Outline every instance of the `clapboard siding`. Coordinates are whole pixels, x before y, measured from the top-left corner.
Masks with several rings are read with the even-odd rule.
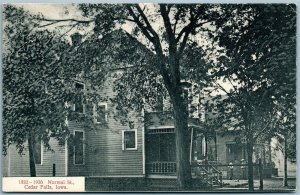
[[[130,130],[130,127],[122,126],[121,124],[117,125],[118,121],[115,121],[112,117],[108,117],[108,124],[109,128],[103,129],[99,129],[91,131],[85,129],[79,124],[74,122],[70,122],[70,127],[74,133],[75,130],[83,130],[85,135],[85,139],[84,143],[85,147],[85,161],[84,165],[74,165],[72,152],[69,152],[69,175],[73,176],[78,175],[85,176],[89,176],[126,175],[142,175],[143,171],[143,149],[142,136],[143,130],[141,127],[137,129],[137,150],[122,150],[122,130]],[[73,146],[68,148],[72,150]]]
[[[115,79],[112,75],[116,73],[116,71],[108,78],[101,88],[102,90],[98,92],[101,98],[101,103],[107,103],[107,128],[99,125],[96,130],[85,129],[81,124],[74,121],[69,121],[69,126],[73,134],[75,130],[84,132],[85,139],[84,143],[85,161],[84,165],[74,165],[72,152],[69,152],[68,172],[70,176],[118,176],[139,175],[143,175],[143,145],[142,141],[143,125],[140,114],[134,113],[129,113],[128,117],[132,121],[134,121],[134,129],[137,129],[137,150],[122,150],[122,130],[131,130],[128,125],[122,125],[119,120],[114,119],[115,105],[109,100],[117,94],[113,90],[113,83]],[[68,149],[73,151],[73,145]]]
[[[5,156],[2,155],[2,176],[5,177],[9,176],[9,171],[10,167],[9,162],[10,158],[9,160],[10,156],[9,158],[9,151],[8,154]]]
[[[65,170],[65,150],[64,146],[60,146],[58,145],[58,141],[51,137],[50,141],[50,145],[54,152],[50,151],[45,151],[44,149],[43,153],[42,157],[43,157],[41,165],[36,165],[36,172],[37,176],[52,176],[53,170],[53,164],[55,164],[56,170],[56,176],[64,176],[66,175]],[[23,155],[18,154],[17,150],[15,145],[11,145],[8,150],[8,154],[3,158],[7,158],[9,163],[5,167],[7,174],[7,176],[30,176],[29,158],[28,147],[26,146],[24,153]]]

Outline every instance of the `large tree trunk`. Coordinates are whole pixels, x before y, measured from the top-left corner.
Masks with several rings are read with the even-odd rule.
[[[190,136],[190,132],[188,128],[188,116],[184,102],[180,100],[182,100],[178,94],[174,99],[173,103],[174,109],[175,128],[176,138],[176,155],[177,171],[177,175],[178,183],[179,187],[183,189],[189,187],[191,183],[191,168],[189,160],[189,152]]]
[[[36,170],[34,157],[34,153],[33,148],[34,150],[34,142],[33,144],[34,139],[31,131],[30,129],[28,139],[29,156],[30,172],[30,176],[32,177],[36,177]]]
[[[286,186],[284,187],[288,186],[287,166],[287,140],[285,135],[284,138],[284,146],[283,150],[284,160],[284,175],[283,182],[283,186]]]
[[[253,157],[252,159],[253,153],[253,139],[252,137],[248,139],[247,148],[248,165],[248,190],[250,191],[254,191],[254,183],[253,178],[254,180],[253,173]]]

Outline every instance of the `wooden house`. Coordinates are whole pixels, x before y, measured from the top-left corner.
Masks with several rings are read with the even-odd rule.
[[[89,114],[94,115],[94,124],[95,128],[88,128],[81,123],[74,120],[69,120],[68,125],[73,135],[72,141],[68,141],[63,145],[59,145],[55,138],[50,138],[50,143],[53,151],[45,151],[42,143],[36,144],[35,152],[36,158],[36,168],[37,176],[83,176],[87,178],[126,178],[173,179],[174,182],[176,178],[176,159],[174,121],[171,112],[171,106],[168,98],[162,98],[161,106],[156,110],[150,107],[146,107],[144,111],[140,113],[131,113],[127,116],[134,123],[125,125],[114,117],[115,106],[110,99],[115,96],[116,92],[113,89],[114,78],[113,74],[121,74],[127,67],[119,67],[115,66],[111,71],[98,94],[102,97],[102,101],[95,102],[91,105],[81,104],[73,104],[74,112],[84,115]],[[201,106],[199,100],[199,93],[196,89],[197,85],[191,85],[188,81],[187,84],[185,91],[187,96],[192,101],[189,101],[189,107],[195,107],[194,111],[190,114],[188,124],[191,133],[190,154],[190,163],[196,165],[200,164],[204,170],[204,168],[201,164],[202,160],[216,161],[225,164],[235,160],[240,160],[245,157],[245,151],[243,147],[236,147],[234,140],[234,135],[227,137],[223,137],[218,134],[215,142],[208,142],[204,136],[205,130],[201,125],[204,119],[204,110]],[[26,148],[23,155],[19,155],[16,150],[15,145],[8,148],[8,154],[3,158],[3,176],[29,176],[29,157]],[[86,92],[89,87],[89,83],[79,79],[74,81],[74,90],[82,90]],[[200,169],[193,169],[193,177],[207,178],[208,173]],[[212,174],[217,174],[216,178],[218,182],[221,171],[226,178],[226,168],[219,170],[211,164]],[[105,125],[98,123],[98,121],[104,121]],[[131,36],[125,33],[124,38]]]

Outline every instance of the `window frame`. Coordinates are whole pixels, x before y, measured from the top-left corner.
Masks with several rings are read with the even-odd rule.
[[[137,150],[137,146],[138,142],[137,141],[137,129],[133,129],[129,130],[122,130],[122,149],[123,151],[132,150]],[[135,147],[133,148],[126,148],[125,141],[125,133],[127,132],[134,132],[135,134]]]
[[[83,85],[83,93],[86,94],[86,86],[84,82],[78,81],[74,81],[74,90],[76,90],[76,83],[79,84]],[[82,112],[76,112],[76,105],[77,104],[73,103],[73,111],[80,114],[85,114],[86,112],[85,104],[82,102],[83,110]]]
[[[85,134],[83,130],[74,130],[74,138],[75,140],[75,136],[76,132],[82,132],[83,134],[83,138],[82,143],[83,141],[82,145],[83,143],[83,153],[82,157],[83,159],[83,163],[81,164],[76,164],[75,155],[76,155],[75,150],[75,144],[74,142],[73,149],[73,165],[77,166],[78,165],[85,165],[85,143],[84,145],[85,138]]]
[[[94,121],[96,124],[100,124],[102,122],[97,121],[98,112],[97,111],[98,106],[105,106],[105,111],[109,110],[108,109],[108,106],[106,102],[100,102],[97,104],[94,103],[93,106],[93,113]],[[105,122],[109,121],[108,120],[108,115],[109,114],[105,113]]]

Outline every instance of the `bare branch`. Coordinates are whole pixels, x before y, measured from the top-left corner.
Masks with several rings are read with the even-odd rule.
[[[90,23],[95,21],[95,19],[87,20],[78,20],[73,18],[67,19],[54,19],[44,18],[39,19],[43,21],[54,22],[58,23],[61,22],[73,22],[82,23],[86,23],[84,24]]]
[[[163,18],[164,23],[168,37],[169,47],[170,45],[170,50],[176,51],[176,42],[174,34],[172,30],[172,25],[171,27],[170,19],[168,15],[168,13],[166,9],[165,5],[161,4],[160,6],[161,14]]]
[[[181,37],[183,34],[184,33],[183,41],[181,42],[179,50],[179,55],[181,55],[182,54],[187,42],[189,36],[192,31],[206,23],[208,23],[208,21],[196,24],[192,21],[191,21],[188,26],[187,25],[185,29],[184,27],[178,36],[177,36],[176,40],[177,44],[179,42]]]
[[[175,22],[173,27],[173,31],[174,35],[176,32],[176,28],[179,20],[179,16],[181,13],[182,12],[181,9],[179,9],[176,14],[175,17]]]
[[[148,28],[148,29],[153,36],[154,37],[158,38],[158,36],[156,32],[154,30],[149,22],[148,18],[147,17],[144,13],[140,6],[137,4],[135,5],[137,6],[135,6],[137,10],[141,16],[145,23]]]
[[[154,37],[150,35],[150,32],[149,34],[148,30],[142,23],[136,15],[132,9],[130,5],[128,5],[126,6],[129,12],[129,13],[133,18],[133,20],[138,26],[142,31],[143,33],[149,40],[150,41],[154,44]]]

